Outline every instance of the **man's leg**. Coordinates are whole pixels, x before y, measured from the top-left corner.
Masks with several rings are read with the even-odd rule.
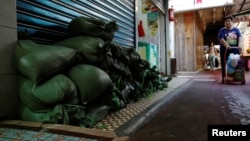
[[[224,55],[225,51],[221,50],[220,53],[221,67],[222,81],[222,83],[224,83],[225,73],[225,53]]]

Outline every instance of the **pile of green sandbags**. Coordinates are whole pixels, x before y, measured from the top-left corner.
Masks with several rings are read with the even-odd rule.
[[[40,122],[62,123],[67,124],[72,123],[71,119],[76,119],[71,116],[82,118],[77,120],[84,121],[89,113],[85,113],[86,105],[90,103],[96,99],[106,91],[106,89],[112,85],[112,82],[108,74],[101,69],[95,66],[86,64],[78,64],[79,57],[80,53],[76,49],[72,49],[67,47],[54,45],[44,45],[38,44],[30,40],[19,40],[13,56],[14,64],[19,73],[18,86],[18,93],[20,100],[20,104],[19,115],[22,120],[28,120]],[[66,112],[64,111],[70,111],[70,114]],[[83,113],[79,113],[80,110]]]
[[[126,104],[137,101],[152,94],[159,89],[163,89],[163,85],[159,76],[159,72],[155,66],[151,68],[148,61],[141,59],[139,54],[135,49],[122,46],[112,41],[114,37],[114,32],[119,29],[115,21],[104,22],[102,20],[84,17],[77,17],[70,22],[68,27],[69,37],[52,45],[37,44],[31,40],[19,40],[14,55],[14,65],[20,73],[18,87],[18,92],[20,99],[20,104],[19,115],[22,120],[36,121],[50,123],[60,123],[87,127],[91,127],[96,123],[101,120],[109,113],[120,109],[126,107]]]

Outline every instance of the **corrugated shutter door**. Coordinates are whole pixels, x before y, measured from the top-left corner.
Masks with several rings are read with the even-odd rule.
[[[17,0],[17,27],[19,32],[27,30],[31,36],[33,40],[37,42],[46,43],[50,44],[63,39],[67,37],[67,27],[70,21],[76,17],[81,16],[92,17],[104,20],[105,21],[116,20],[120,30],[115,33],[115,37],[113,41],[118,43],[121,45],[129,47],[135,47],[135,5],[133,0],[31,0]]]

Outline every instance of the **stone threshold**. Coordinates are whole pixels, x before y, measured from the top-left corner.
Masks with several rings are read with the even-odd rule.
[[[54,133],[64,135],[74,136],[100,140],[101,141],[126,141],[127,139],[127,137],[123,137],[119,138],[117,136],[114,132],[97,130],[86,128],[79,127],[75,126],[58,124],[47,124],[36,122],[29,121],[15,120],[2,120],[4,121],[0,121],[0,126],[6,128],[13,128],[25,130],[30,130],[40,132]]]

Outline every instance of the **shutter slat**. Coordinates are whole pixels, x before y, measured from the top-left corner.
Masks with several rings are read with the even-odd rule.
[[[81,16],[91,17],[100,19],[106,21],[115,20],[119,27],[119,31],[115,32],[115,36],[113,41],[118,43],[124,46],[131,47],[135,47],[135,12],[134,1],[126,0],[68,0],[36,0],[32,1],[28,0],[17,0],[17,27],[19,31],[27,30],[33,39],[39,42],[44,42],[53,43],[63,39],[67,37],[67,27],[70,21],[75,18]]]

